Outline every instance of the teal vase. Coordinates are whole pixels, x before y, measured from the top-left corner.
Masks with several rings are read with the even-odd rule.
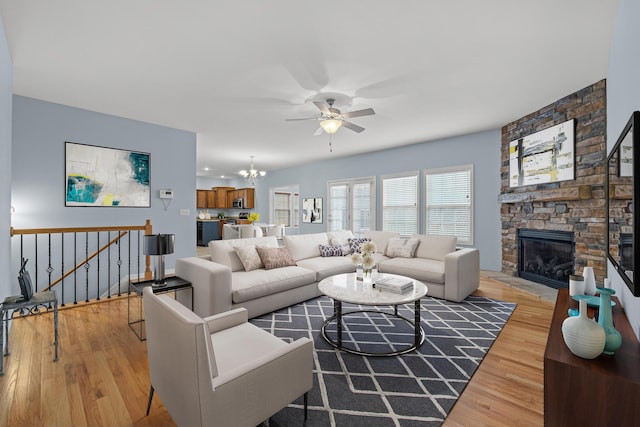
[[[608,288],[597,288],[600,293],[600,303],[598,319],[598,324],[604,329],[606,337],[605,347],[604,348],[603,353],[607,355],[612,355],[622,346],[622,338],[620,333],[614,328],[611,303],[611,296],[615,294],[615,290]]]

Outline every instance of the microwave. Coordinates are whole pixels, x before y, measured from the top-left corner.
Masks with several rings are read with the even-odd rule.
[[[242,198],[234,198],[233,201],[232,207],[241,209],[244,208],[244,199]]]

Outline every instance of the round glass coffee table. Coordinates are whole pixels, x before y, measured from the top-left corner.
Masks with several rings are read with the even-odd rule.
[[[334,303],[334,315],[325,320],[321,329],[322,336],[328,344],[343,351],[358,355],[371,356],[393,356],[407,353],[415,350],[424,342],[425,334],[421,326],[420,309],[420,299],[427,294],[427,286],[419,281],[404,276],[389,274],[380,274],[378,278],[394,277],[400,279],[405,279],[413,283],[413,287],[402,293],[398,293],[379,289],[370,281],[357,280],[355,273],[348,273],[328,277],[319,282],[318,287],[323,294],[333,299]],[[343,346],[343,317],[355,313],[375,313],[404,320],[414,327],[413,343],[407,347],[387,352],[369,352]],[[368,306],[394,306],[393,313],[377,310],[358,310],[342,312],[342,302]],[[414,303],[414,321],[403,316],[398,313],[398,305]],[[327,327],[336,320],[336,340],[327,335]]]

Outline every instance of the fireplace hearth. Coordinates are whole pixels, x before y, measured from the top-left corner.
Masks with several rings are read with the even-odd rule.
[[[518,229],[518,276],[523,278],[555,288],[568,288],[569,278],[574,271],[574,254],[575,250],[574,233],[562,231],[529,229]]]

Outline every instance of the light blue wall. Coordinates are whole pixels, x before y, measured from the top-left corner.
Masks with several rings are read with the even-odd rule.
[[[640,54],[640,26],[637,21],[640,16],[640,0],[621,0],[614,28],[610,52],[610,56],[607,80],[607,147],[609,152],[629,119],[633,111],[640,110]],[[634,297],[608,261],[608,273],[612,280],[612,285],[625,308],[627,316],[636,334],[640,337],[640,298]],[[640,197],[636,191],[635,197]]]
[[[474,164],[474,246],[480,249],[481,269],[501,271],[501,232],[500,213],[497,198],[500,191],[500,151],[501,135],[499,129],[370,153],[362,155],[318,162],[276,171],[270,171],[265,180],[256,185],[256,209],[264,218],[268,218],[269,200],[268,201],[269,188],[300,184],[300,198],[323,197],[324,207],[327,202],[327,181],[333,180],[376,176],[378,210],[376,214],[377,229],[381,229],[382,213],[381,203],[382,193],[381,176],[406,171],[413,171],[459,165]],[[326,211],[323,224],[300,224],[300,234],[327,231]],[[419,215],[423,219],[424,213],[421,207]],[[421,197],[419,203],[422,208],[424,201]]]
[[[12,124],[12,65],[2,18],[0,15],[0,231],[0,300],[6,296],[11,295],[14,281],[17,289],[17,279],[13,281],[10,266],[10,235],[9,231],[11,224],[10,206],[11,202],[11,158],[12,148],[11,144]]]
[[[193,133],[28,98],[19,96],[13,96],[13,142],[12,203],[17,210],[12,219],[14,228],[69,227],[75,226],[142,225],[147,218],[151,220],[154,233],[172,233],[176,235],[175,254],[166,256],[166,269],[172,269],[176,258],[194,255],[196,246],[195,223],[195,179],[196,137]],[[64,146],[65,141],[151,153],[151,208],[99,207],[65,207]],[[159,189],[173,189],[174,197],[166,210],[159,196]],[[189,209],[190,213],[187,217],[180,215],[180,209]],[[10,266],[15,270],[18,260]]]

